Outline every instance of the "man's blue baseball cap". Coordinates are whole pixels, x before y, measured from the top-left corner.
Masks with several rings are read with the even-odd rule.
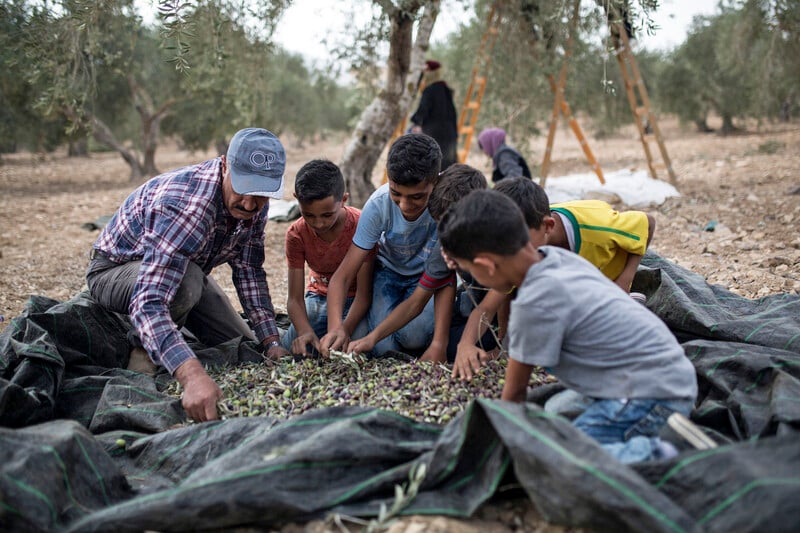
[[[226,157],[230,173],[233,190],[238,194],[268,197],[279,199],[283,198],[284,177],[286,160],[284,148],[276,136],[271,132],[262,128],[246,128],[237,132],[231,140]]]

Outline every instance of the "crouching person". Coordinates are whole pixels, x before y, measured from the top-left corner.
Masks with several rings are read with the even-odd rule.
[[[218,419],[216,404],[223,394],[179,332],[184,326],[206,345],[213,346],[238,337],[260,341],[268,357],[278,358],[288,354],[281,346],[264,269],[264,229],[268,218],[269,198],[282,198],[285,151],[275,135],[265,129],[247,128],[236,133],[232,139],[227,154],[154,177],[131,193],[100,234],[92,249],[87,275],[87,283],[92,297],[107,310],[129,315],[137,335],[131,337],[135,352],[145,351],[153,365],[164,366],[183,386],[182,405],[189,417],[197,421]],[[239,316],[225,293],[209,274],[216,266],[229,263],[240,301],[254,330]]]
[[[676,412],[688,417],[698,393],[695,369],[673,335],[660,319],[628,296],[591,264],[576,254],[553,246],[533,247],[522,212],[511,199],[496,191],[475,191],[459,202],[442,218],[438,230],[443,251],[482,285],[512,295],[509,329],[509,360],[501,399],[517,402],[524,402],[533,366],[543,366],[569,388],[591,399],[587,408],[573,421],[574,425],[596,440],[610,453],[623,463],[672,457],[677,448],[658,436],[668,417]]]

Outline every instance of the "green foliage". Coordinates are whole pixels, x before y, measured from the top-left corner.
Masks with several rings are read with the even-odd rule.
[[[65,121],[62,115],[50,118],[42,117],[36,110],[37,101],[34,93],[24,74],[30,67],[24,57],[19,54],[16,43],[23,39],[26,31],[26,11],[21,2],[1,2],[0,7],[0,153],[14,152],[23,148],[49,151],[65,140],[64,128]]]
[[[574,3],[570,0],[560,0],[549,2],[526,0],[510,0],[504,3],[499,34],[493,51],[488,83],[478,120],[478,128],[497,126],[507,130],[518,146],[525,146],[528,137],[542,133],[551,119],[554,96],[549,79],[557,82],[567,49]],[[633,120],[617,63],[606,30],[608,17],[604,7],[623,6],[622,1],[597,2],[582,2],[568,63],[565,97],[575,115],[591,117],[596,133],[608,133]],[[434,51],[448,69],[445,77],[459,95],[465,95],[479,45],[485,29],[490,0],[479,0],[476,4],[476,16],[454,34],[446,45]],[[627,3],[627,11],[636,32],[653,31],[649,17],[657,2],[643,0]],[[648,59],[647,71],[656,69],[661,58],[654,54]]]
[[[288,1],[248,2],[210,0],[199,2],[161,2],[159,8],[164,26],[146,27],[130,0],[95,2],[68,0],[44,3],[18,0],[0,2],[0,59],[4,68],[1,74],[0,145],[8,150],[23,146],[38,149],[58,145],[71,136],[86,136],[96,119],[109,126],[114,137],[143,151],[148,141],[149,117],[164,110],[163,130],[180,137],[187,147],[199,149],[224,142],[238,128],[257,124],[307,137],[323,129],[344,129],[357,111],[348,103],[354,96],[324,72],[310,71],[299,57],[274,49],[269,39]]]
[[[683,120],[704,124],[708,113],[713,111],[723,118],[723,131],[732,130],[734,118],[777,118],[782,103],[795,98],[800,71],[800,27],[798,23],[800,4],[797,0],[747,0],[723,4],[719,13],[713,16],[696,18],[685,42],[673,54],[659,81],[659,95],[665,109],[676,114]]]

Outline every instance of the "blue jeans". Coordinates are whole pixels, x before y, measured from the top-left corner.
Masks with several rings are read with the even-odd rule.
[[[417,287],[420,275],[403,276],[382,266],[376,266],[373,282],[373,293],[371,305],[367,317],[368,331],[374,330],[398,305],[409,297]],[[434,309],[432,296],[421,313],[402,328],[378,342],[373,349],[371,355],[380,356],[388,351],[413,352],[419,352],[427,348],[432,341],[434,329]]]
[[[662,458],[659,432],[672,412],[679,412],[688,417],[694,406],[694,400],[664,399],[633,399],[629,400],[611,399],[595,399],[572,423],[600,443],[603,448],[622,463],[631,463]]]
[[[310,291],[305,293],[305,306],[308,319],[311,326],[318,338],[322,338],[327,332],[328,327],[327,322],[328,317],[327,310],[327,297]],[[292,324],[281,339],[281,343],[284,348],[290,351],[292,343],[298,336],[294,324]],[[351,336],[353,340],[363,337],[367,333],[366,322],[363,318]],[[347,297],[344,304],[342,318],[345,318],[355,298]]]

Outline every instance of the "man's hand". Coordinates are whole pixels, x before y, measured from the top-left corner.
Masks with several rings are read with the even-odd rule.
[[[289,352],[280,345],[273,345],[268,347],[264,353],[264,357],[271,360],[278,360],[282,358],[290,355]]]
[[[348,353],[367,353],[371,352],[374,347],[376,343],[372,338],[370,334],[360,339],[348,343],[347,350]]]
[[[329,356],[330,350],[341,350],[345,348],[349,342],[351,336],[342,328],[338,328],[330,331],[320,340],[321,353],[325,356]]]
[[[452,378],[458,378],[467,381],[471,381],[472,377],[479,372],[482,367],[485,366],[490,357],[487,352],[475,346],[464,346],[459,343],[451,375]]]
[[[175,371],[174,375],[183,388],[182,405],[188,416],[197,422],[201,422],[219,419],[216,405],[223,395],[221,389],[209,376],[198,359],[193,358],[186,361]]]
[[[300,335],[293,340],[291,348],[292,348],[292,353],[306,356],[310,355],[307,349],[308,345],[311,345],[316,350],[321,352],[320,341],[314,332],[312,330],[311,332]]]

